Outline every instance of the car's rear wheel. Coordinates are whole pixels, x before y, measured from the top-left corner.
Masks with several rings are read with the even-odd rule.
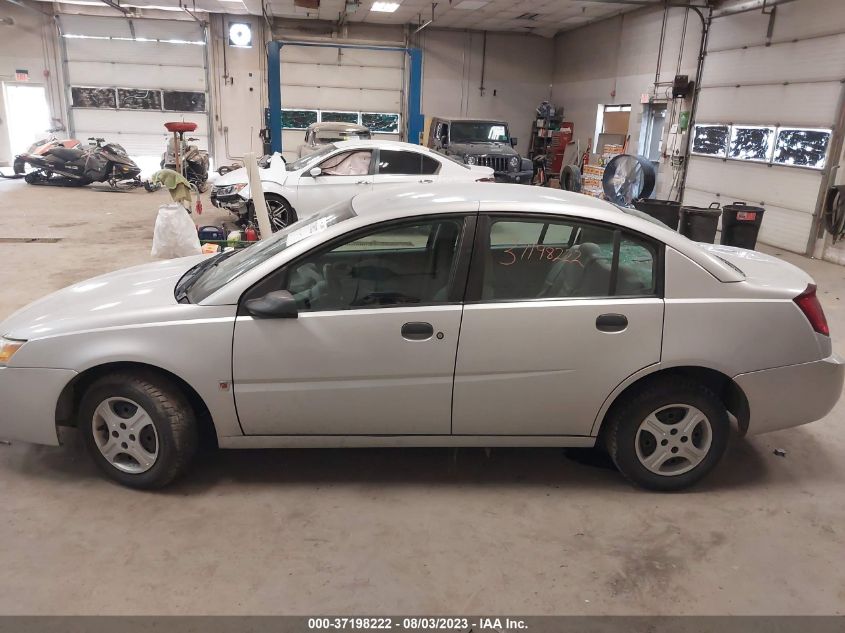
[[[120,373],[99,379],[86,391],[81,402],[78,425],[89,453],[104,473],[119,483],[133,488],[152,489],[164,487],[185,472],[197,448],[197,427],[193,410],[181,392],[169,382],[153,375]]]
[[[618,469],[636,485],[652,490],[671,491],[689,487],[701,479],[718,463],[726,448],[730,426],[726,409],[718,397],[707,387],[690,379],[673,377],[659,382],[653,382],[631,394],[611,412],[608,422],[606,441],[609,452]]]
[[[296,213],[290,204],[283,197],[273,194],[265,194],[265,200],[267,207],[271,227],[274,233],[297,221]],[[252,202],[250,202],[249,215],[253,226],[257,227],[258,225],[254,209]]]

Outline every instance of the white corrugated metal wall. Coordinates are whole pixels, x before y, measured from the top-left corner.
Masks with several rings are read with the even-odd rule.
[[[403,113],[405,74],[404,69],[405,53],[401,51],[354,49],[290,45],[286,44],[281,48],[281,97],[283,109],[299,109],[350,112]],[[300,130],[284,129],[282,139],[284,152],[295,152],[304,139],[304,133]],[[375,137],[398,140],[401,136],[397,134],[384,134]],[[399,129],[403,130],[404,120],[400,119]]]
[[[195,92],[204,93],[202,112],[194,111],[167,110],[167,103],[162,103],[161,109],[136,110],[119,107],[112,108],[71,106],[70,117],[74,135],[84,141],[93,136],[119,143],[133,156],[159,156],[165,149],[167,134],[163,124],[167,121],[180,120],[195,121],[199,128],[191,135],[199,138],[198,146],[208,149],[208,93],[206,75],[205,33],[201,25],[194,21],[133,19],[77,15],[61,15],[60,21],[66,58],[66,81],[70,102],[73,87],[144,89]]]
[[[713,23],[706,56],[697,119],[697,123],[748,124],[810,128],[833,128],[845,70],[845,3],[840,0],[804,0],[778,6],[770,41],[766,41],[770,16],[758,11],[716,19]],[[690,161],[684,204],[706,206],[713,201],[724,203],[740,201],[764,206],[766,210],[759,240],[801,254],[806,249],[822,177],[821,170],[692,155]]]

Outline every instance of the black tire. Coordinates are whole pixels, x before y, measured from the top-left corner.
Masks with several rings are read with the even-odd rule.
[[[560,187],[565,190],[575,192],[581,192],[581,173],[578,167],[570,164],[565,166],[561,171],[560,178]]]
[[[637,486],[655,491],[678,491],[692,486],[713,469],[725,452],[730,431],[730,425],[727,412],[722,402],[711,389],[693,380],[681,377],[671,377],[652,381],[630,394],[610,411],[605,434],[605,443],[613,461],[622,474]],[[681,414],[684,405],[697,409],[706,417],[710,429],[698,425],[692,432],[698,434],[697,438],[692,435],[686,440],[679,432],[680,422],[671,420]],[[653,442],[655,450],[647,458],[658,450],[670,451],[674,454],[666,463],[668,472],[675,465],[679,472],[659,474],[646,467],[638,454],[643,454]],[[679,427],[664,439],[646,429],[639,434],[641,424],[653,413],[660,411],[669,429],[677,423]],[[694,462],[683,456],[685,442],[689,442],[689,447],[701,449],[697,443],[705,444],[701,433],[710,438],[703,459],[685,473],[682,468],[691,466]],[[662,450],[657,441],[668,443]]]
[[[181,391],[168,381],[149,373],[119,373],[103,377],[92,384],[84,394],[79,411],[78,426],[89,454],[100,469],[110,478],[125,486],[138,489],[158,489],[166,486],[185,473],[197,450],[198,440],[197,424],[192,408]],[[135,473],[123,472],[105,457],[98,446],[93,423],[96,409],[108,400],[122,398],[138,404],[148,415],[154,427],[157,455],[151,467],[143,472]]]
[[[297,221],[297,216],[295,211],[291,205],[282,197],[275,194],[265,194],[265,202],[267,203],[268,211],[273,232],[277,232],[288,225]],[[254,227],[259,227],[252,202],[250,200],[249,207],[249,220]]]

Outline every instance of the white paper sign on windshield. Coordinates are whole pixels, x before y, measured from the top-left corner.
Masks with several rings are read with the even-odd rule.
[[[311,236],[326,230],[329,225],[329,217],[324,217],[288,234],[286,240],[287,246],[290,246]]]

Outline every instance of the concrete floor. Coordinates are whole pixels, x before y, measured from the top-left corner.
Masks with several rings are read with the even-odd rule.
[[[496,614],[845,614],[845,399],[825,420],[800,428],[732,442],[725,460],[703,485],[686,494],[654,494],[632,489],[592,451],[494,450],[488,458],[482,450],[294,450],[204,453],[187,479],[162,494],[130,492],[100,478],[73,435],[64,449],[0,444],[0,614],[385,614],[389,613]],[[15,309],[52,290],[99,273],[148,260],[155,212],[167,193],[116,193],[28,187],[21,182],[0,181],[0,237],[60,237],[58,244],[1,243],[0,321]],[[783,254],[816,277],[839,352],[845,354],[845,268]],[[203,219],[220,217],[208,204]],[[775,447],[787,450],[786,458],[773,455]]]

